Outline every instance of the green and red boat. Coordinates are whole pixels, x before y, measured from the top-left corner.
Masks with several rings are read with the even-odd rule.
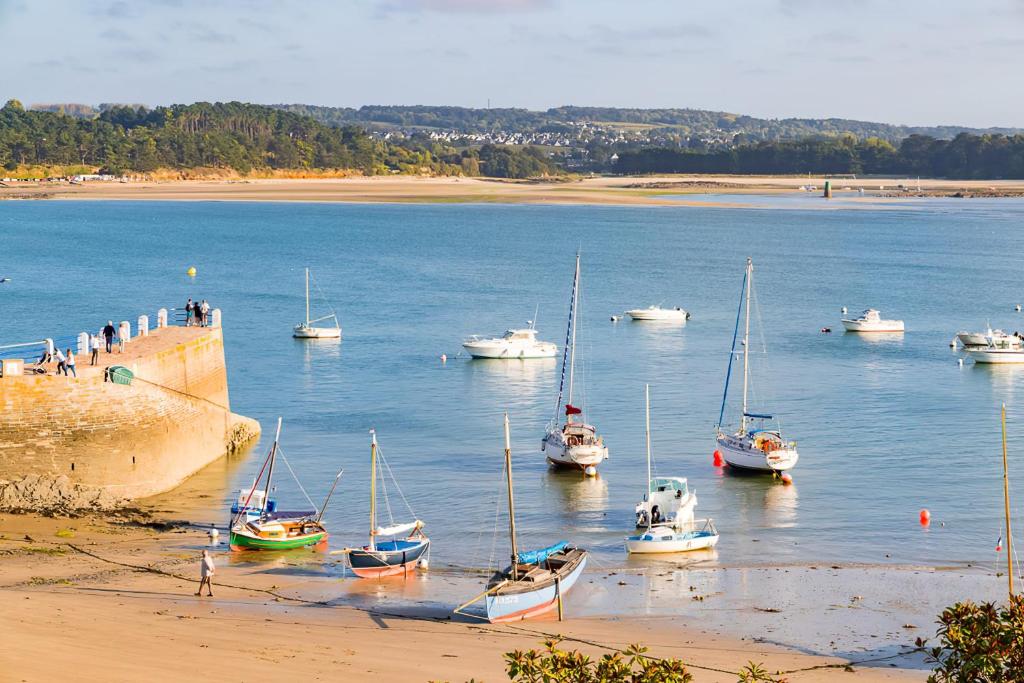
[[[268,504],[275,461],[278,454],[281,422],[279,418],[274,442],[248,497],[240,506],[241,511],[233,520],[230,528],[229,545],[232,550],[287,550],[325,544],[329,535],[321,521],[325,509],[335,489],[342,472],[338,472],[331,488],[319,512],[315,510],[290,512],[270,510]],[[265,491],[267,495],[262,496],[263,504],[259,509],[249,505],[265,472],[267,473]]]

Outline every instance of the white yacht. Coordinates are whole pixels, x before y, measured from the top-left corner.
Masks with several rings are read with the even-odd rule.
[[[742,294],[745,300],[745,331],[742,341],[742,351],[737,351],[736,344],[742,308],[738,311],[718,424],[716,428],[716,442],[725,461],[731,466],[736,468],[768,472],[779,472],[790,469],[796,465],[799,457],[795,442],[784,440],[780,429],[765,428],[765,421],[774,420],[773,415],[749,412],[748,407],[750,331],[750,307],[753,267],[752,259],[747,258]],[[743,354],[743,391],[739,425],[735,432],[727,431],[722,427],[733,360],[738,352]]]
[[[626,311],[633,321],[661,321],[684,322],[690,318],[690,313],[679,307],[671,308],[664,308],[652,305],[647,308],[634,309]]]
[[[531,321],[528,328],[507,330],[502,337],[490,338],[483,338],[473,335],[462,344],[470,355],[475,358],[504,359],[520,359],[551,358],[557,355],[558,348],[555,343],[537,340],[537,333]]]
[[[841,321],[847,331],[854,332],[904,332],[904,321],[900,320],[885,320],[881,318],[879,311],[872,309],[865,309],[859,317],[851,319],[843,318]]]
[[[975,363],[984,364],[1024,364],[1024,350],[1021,346],[1020,339],[1014,336],[1009,337],[1014,341],[1004,340],[993,336],[986,337],[986,344],[982,346],[973,346],[965,347],[965,350]]]
[[[595,467],[608,457],[608,450],[594,426],[586,423],[583,419],[582,409],[573,405],[576,334],[576,317],[579,296],[580,258],[577,253],[571,300],[567,339],[568,343],[563,352],[562,375],[563,382],[568,371],[568,381],[566,399],[564,404],[565,422],[561,424],[559,412],[563,406],[563,387],[560,383],[555,415],[548,427],[542,441],[542,450],[549,463],[558,466],[578,468],[590,473],[596,472]]]
[[[998,347],[1011,348],[1016,348],[1021,346],[1021,339],[1013,334],[1008,334],[1001,330],[994,330],[989,327],[986,332],[973,332],[962,331],[957,333],[956,338],[964,347],[985,347],[991,344]]]

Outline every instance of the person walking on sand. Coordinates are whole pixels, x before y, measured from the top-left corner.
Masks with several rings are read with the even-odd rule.
[[[91,352],[91,358],[90,365],[95,366],[98,362],[98,358],[100,346],[99,336],[95,334],[90,335],[89,345]]]
[[[195,313],[195,306],[191,297],[189,297],[185,308],[186,316],[186,326],[192,326],[193,322],[193,318]]]
[[[62,373],[66,375],[67,374],[66,365],[66,358],[63,352],[59,348],[55,348],[54,354],[54,358],[57,362],[56,374],[59,375]]]
[[[113,339],[116,333],[116,331],[110,319],[107,324],[103,329],[102,334],[105,340],[106,353],[112,353]]]
[[[76,365],[76,360],[72,349],[68,347],[66,353],[65,372],[65,376],[68,376],[68,371],[77,378]]]
[[[198,591],[194,594],[200,597],[204,584],[207,588],[209,597],[213,597],[212,590],[212,577],[215,571],[215,566],[212,557],[209,553],[209,551],[204,549],[200,564],[201,576],[201,582]]]

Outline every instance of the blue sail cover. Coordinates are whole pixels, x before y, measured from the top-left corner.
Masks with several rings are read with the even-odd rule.
[[[749,413],[743,413],[747,417],[757,419],[773,419],[773,416],[769,414]]]
[[[539,564],[546,560],[549,556],[557,553],[565,549],[568,545],[568,541],[561,541],[553,545],[542,549],[522,552],[517,555],[517,562],[521,564]]]

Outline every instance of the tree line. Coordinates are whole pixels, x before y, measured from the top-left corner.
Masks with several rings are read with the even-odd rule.
[[[651,148],[622,152],[612,166],[612,172],[623,174],[676,173],[760,174],[854,174],[939,177],[955,179],[1024,179],[1024,134],[1010,136],[997,134],[976,135],[961,133],[949,141],[922,135],[910,135],[897,145],[876,137],[861,139],[849,134],[836,137],[803,139],[796,141],[770,142],[742,145],[731,149],[707,152],[668,148]]]
[[[70,115],[64,110],[49,111],[27,110],[16,100],[9,100],[0,111],[0,163],[9,173],[25,167],[90,167],[116,175],[161,170],[230,169],[241,174],[271,170],[342,170],[366,174],[405,173],[431,173],[523,178],[559,173],[558,169],[541,150],[525,147],[458,149],[423,138],[405,139],[401,145],[373,138],[357,125],[329,126],[306,116],[269,107],[236,102],[177,105],[150,109],[139,106],[109,106],[92,116]]]

